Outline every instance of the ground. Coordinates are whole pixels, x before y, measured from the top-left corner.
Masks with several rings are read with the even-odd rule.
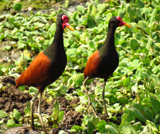
[[[5,87],[5,89],[0,91],[0,110],[3,110],[8,113],[13,112],[13,109],[17,109],[21,113],[22,117],[24,115],[24,111],[28,101],[29,101],[33,98],[32,97],[28,92],[23,92],[18,89],[15,88],[15,79],[12,77],[7,76],[2,79],[1,80],[1,81]],[[59,132],[60,130],[64,130],[66,131],[75,125],[81,125],[82,121],[81,119],[83,118],[82,114],[79,113],[75,111],[75,110],[72,106],[78,103],[79,102],[79,98],[77,97],[72,100],[73,101],[69,101],[63,97],[54,97],[52,101],[48,103],[45,99],[42,100],[41,107],[42,113],[49,115],[53,114],[52,113],[53,104],[55,100],[58,100],[61,106],[60,111],[64,110],[64,117],[62,122],[60,123],[58,128],[53,128],[50,132],[50,134],[55,134]],[[5,134],[7,134],[11,132],[11,131],[14,133],[18,132],[23,133],[30,133],[30,128],[26,127],[18,127],[15,129],[16,128],[12,128],[5,132]],[[37,112],[38,102],[39,100],[37,99],[34,106],[35,112]],[[38,130],[34,132],[35,134]]]

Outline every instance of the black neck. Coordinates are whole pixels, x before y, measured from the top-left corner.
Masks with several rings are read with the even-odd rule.
[[[105,53],[110,50],[113,49],[115,49],[114,38],[114,36],[116,28],[110,27],[109,26],[108,31],[107,37],[104,43],[100,49],[101,54],[102,53]]]
[[[51,55],[56,52],[64,50],[63,41],[63,28],[57,25],[56,27],[56,31],[54,37],[54,39],[50,46],[49,45],[47,49],[43,51],[45,55]]]
[[[64,47],[63,44],[63,28],[62,27],[58,27],[57,25],[55,35],[54,34],[54,39],[51,45],[52,46],[55,48],[60,48],[58,47],[62,48]]]

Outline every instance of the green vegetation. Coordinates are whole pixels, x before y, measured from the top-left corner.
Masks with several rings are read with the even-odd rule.
[[[67,66],[62,76],[54,83],[47,87],[47,93],[51,96],[60,96],[62,95],[71,100],[75,96],[79,96],[80,100],[80,104],[74,108],[84,116],[84,118],[81,126],[76,125],[70,129],[71,131],[92,134],[95,128],[99,133],[105,133],[109,132],[110,134],[127,133],[151,133],[153,134],[160,133],[160,23],[160,0],[131,0],[129,4],[122,0],[119,4],[118,0],[108,2],[101,4],[97,1],[87,2],[87,8],[79,5],[74,13],[66,12],[69,16],[71,25],[76,30],[73,32],[68,32],[65,28],[64,37],[64,44],[66,51],[68,61]],[[39,52],[44,50],[52,41],[54,37],[56,17],[57,13],[64,11],[61,9],[58,11],[51,11],[47,14],[40,11],[36,14],[31,13],[28,17],[22,13],[0,15],[0,43],[7,41],[11,42],[2,48],[11,52],[14,49],[22,50],[21,57],[6,67],[0,64],[0,75],[2,76],[9,75],[18,77],[20,72],[24,71],[27,67],[27,66]],[[84,89],[82,85],[83,79],[83,70],[86,64],[88,57],[97,49],[102,45],[107,34],[108,25],[109,19],[113,16],[121,16],[123,20],[132,26],[132,28],[122,27],[118,27],[115,34],[115,42],[120,61],[119,66],[113,74],[114,75],[107,80],[105,93],[107,112],[108,110],[110,123],[108,123],[102,119],[96,119],[93,114],[89,115],[87,108],[87,96],[83,91]],[[104,114],[102,96],[102,84],[103,80],[99,79],[95,87],[87,87],[90,91],[94,90],[94,93],[90,93],[91,101],[97,112]],[[12,124],[13,126],[15,120],[19,120],[21,115],[15,110],[10,116],[0,110],[0,116],[3,117],[9,116],[10,118],[7,123],[7,126]],[[57,101],[58,116],[53,113],[51,118],[57,123],[62,120],[63,113],[59,111],[59,105]],[[67,93],[70,87],[76,88],[72,94]],[[31,87],[29,92],[33,94],[37,91]],[[94,81],[91,79],[88,84]],[[4,123],[1,119],[0,124]]]
[[[33,9],[38,10],[51,8],[51,6],[55,4],[57,2],[63,1],[61,0],[0,0],[0,6],[1,4],[0,9],[0,13],[4,11],[12,11],[19,8],[19,6],[22,6],[23,11],[24,10],[28,10],[28,7],[31,7]]]

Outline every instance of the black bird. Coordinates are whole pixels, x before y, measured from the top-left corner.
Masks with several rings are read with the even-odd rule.
[[[120,27],[124,25],[128,27],[132,27],[130,25],[122,21],[121,17],[112,17],[109,22],[108,30],[108,34],[106,39],[103,45],[90,56],[87,62],[84,72],[85,79],[83,83],[88,99],[89,103],[89,105],[91,105],[93,111],[96,117],[97,117],[96,113],[91,103],[91,101],[89,97],[88,92],[86,88],[85,84],[88,79],[97,77],[99,78],[103,78],[104,80],[103,90],[102,94],[104,107],[105,112],[105,116],[108,117],[108,116],[105,104],[105,98],[104,100],[105,94],[105,88],[106,82],[109,77],[114,71],[117,67],[119,63],[119,59],[118,54],[116,50],[114,40],[114,36],[116,28],[120,26]]]
[[[46,86],[52,83],[60,77],[64,70],[66,66],[67,60],[63,42],[63,32],[65,27],[66,27],[73,31],[68,22],[69,22],[69,20],[68,16],[63,13],[59,13],[57,16],[56,26],[56,30],[53,42],[52,43],[47,49],[42,52],[34,59],[30,65],[21,75],[16,81],[16,88],[17,88],[22,85],[25,85],[32,86],[36,87],[39,91],[33,98],[31,101],[31,126],[33,130],[34,128],[33,110],[33,106],[36,98],[37,98],[38,94],[40,94],[40,96],[38,108],[38,112],[40,120],[41,123],[45,133],[47,133],[41,116],[41,104],[42,94]]]

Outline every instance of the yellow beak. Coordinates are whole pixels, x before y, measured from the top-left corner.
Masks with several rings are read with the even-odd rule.
[[[70,26],[65,26],[72,31],[74,31],[74,29]]]
[[[131,28],[131,26],[129,24],[125,23],[124,25]]]

